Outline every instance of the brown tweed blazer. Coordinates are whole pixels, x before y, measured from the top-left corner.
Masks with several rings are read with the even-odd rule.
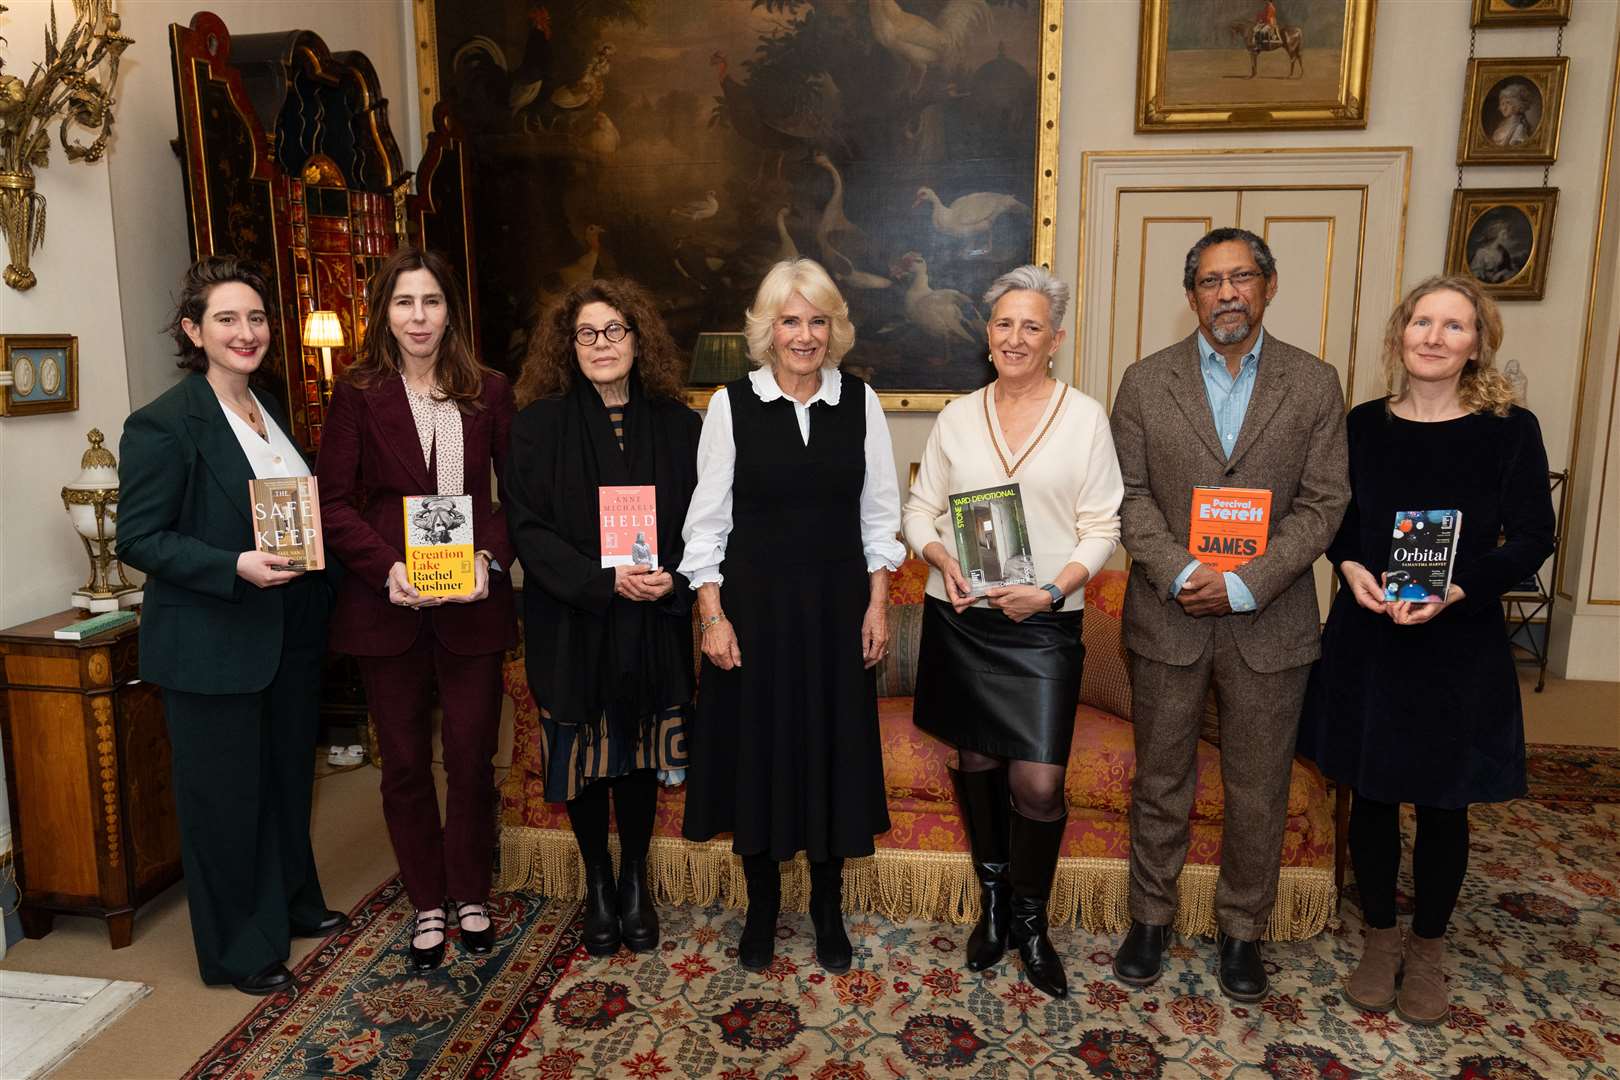
[[[1319,615],[1311,567],[1333,538],[1349,501],[1344,403],[1336,370],[1312,355],[1266,334],[1251,402],[1229,460],[1217,434],[1201,372],[1195,334],[1128,367],[1112,412],[1112,430],[1126,490],[1121,510],[1123,543],[1132,560],[1124,611],[1124,639],[1127,649],[1162,663],[1184,665],[1196,661],[1211,638],[1217,618],[1229,621],[1246,665],[1257,672],[1275,672],[1311,662],[1319,656]],[[1267,488],[1274,494],[1267,552],[1236,571],[1257,602],[1256,612],[1199,618],[1188,617],[1169,591],[1191,558],[1187,548],[1192,488],[1198,485]]]

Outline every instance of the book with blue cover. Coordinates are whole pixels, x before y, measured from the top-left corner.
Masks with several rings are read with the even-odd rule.
[[[1462,521],[1462,511],[1455,509],[1396,511],[1388,567],[1384,577],[1384,597],[1387,602],[1401,600],[1425,603],[1443,603],[1449,590]]]

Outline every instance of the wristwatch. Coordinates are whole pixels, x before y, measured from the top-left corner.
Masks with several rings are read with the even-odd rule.
[[[1049,593],[1052,597],[1051,610],[1055,612],[1063,606],[1065,599],[1065,594],[1059,587],[1054,584],[1049,583],[1040,587],[1045,591]]]

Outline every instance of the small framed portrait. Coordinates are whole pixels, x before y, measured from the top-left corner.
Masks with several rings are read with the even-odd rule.
[[[18,416],[73,411],[78,408],[78,370],[77,337],[70,335],[0,335],[0,371],[10,374],[9,385],[0,385],[0,416]]]
[[[1472,275],[1497,301],[1543,299],[1558,192],[1557,188],[1526,188],[1522,189],[1460,189],[1454,192],[1445,266],[1447,273]]]
[[[1509,164],[1549,165],[1557,159],[1562,113],[1569,61],[1567,57],[1472,59],[1468,63],[1457,156],[1458,165]]]
[[[1472,19],[1471,26],[1481,28],[1563,25],[1569,21],[1573,0],[1473,0]]]

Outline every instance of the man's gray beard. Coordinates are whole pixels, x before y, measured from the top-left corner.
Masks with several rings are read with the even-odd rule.
[[[1251,330],[1251,325],[1245,315],[1244,321],[1233,328],[1224,330],[1218,327],[1212,327],[1212,333],[1217,344],[1228,345],[1240,342],[1247,338]]]

